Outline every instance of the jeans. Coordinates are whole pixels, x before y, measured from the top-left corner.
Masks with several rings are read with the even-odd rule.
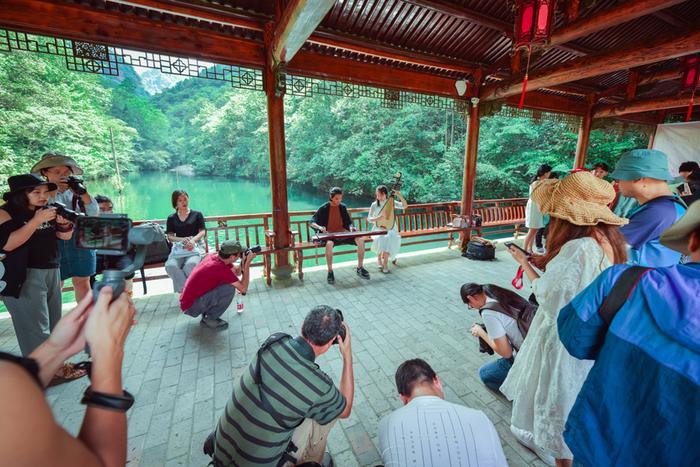
[[[483,383],[491,390],[498,391],[503,382],[506,378],[509,371],[513,364],[514,358],[500,358],[497,360],[483,365],[479,370],[479,375]]]
[[[201,260],[201,256],[197,254],[184,257],[174,257],[171,255],[165,263],[165,271],[172,280],[175,293],[181,293],[184,287],[186,280]]]

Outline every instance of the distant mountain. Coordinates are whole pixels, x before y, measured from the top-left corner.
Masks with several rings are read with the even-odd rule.
[[[160,93],[173,87],[178,83],[188,78],[184,76],[175,75],[163,73],[155,69],[142,69],[139,72],[142,85],[147,92],[151,95],[155,95]]]
[[[110,76],[102,75],[101,78],[102,83],[105,87],[114,89],[120,85],[124,80],[129,79],[135,84],[135,93],[142,97],[149,95],[143,84],[139,75],[132,66],[124,64],[119,64],[119,76]]]

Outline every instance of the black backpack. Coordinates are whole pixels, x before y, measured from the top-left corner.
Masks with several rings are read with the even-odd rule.
[[[491,260],[495,259],[495,248],[493,245],[475,240],[470,240],[467,244],[466,250],[462,256],[474,260]]]
[[[156,223],[149,222],[140,225],[143,226],[148,226],[156,231],[157,240],[147,246],[146,254],[144,262],[144,265],[158,264],[165,262],[168,258],[173,245],[169,240],[162,226]]]
[[[521,301],[516,304],[516,306],[506,306],[496,302],[488,302],[479,310],[480,316],[484,309],[492,310],[506,315],[512,318],[516,321],[519,330],[524,338],[526,337],[529,330],[529,328],[538,308],[538,306],[520,297]]]

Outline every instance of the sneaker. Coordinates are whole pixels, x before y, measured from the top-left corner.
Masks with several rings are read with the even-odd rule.
[[[533,434],[525,430],[523,430],[511,425],[510,429],[515,438],[523,445],[532,451],[546,464],[551,467],[555,467],[555,458],[542,448],[535,445]]]
[[[221,330],[228,328],[228,322],[220,318],[211,319],[209,318],[203,318],[199,324],[210,329]]]
[[[327,276],[327,280],[328,284],[332,284],[331,285],[335,283],[335,279],[333,271],[329,271]]]
[[[370,275],[368,271],[363,267],[358,267],[356,271],[358,275],[364,279],[369,279],[370,277]]]

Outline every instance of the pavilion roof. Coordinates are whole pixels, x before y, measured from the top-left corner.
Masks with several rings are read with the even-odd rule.
[[[525,68],[521,58],[520,71],[511,59],[514,15],[513,0],[338,0],[287,67],[291,73],[331,79],[344,79],[356,83],[428,93],[457,96],[450,83],[470,76],[482,80],[484,93],[470,86],[468,95],[483,95],[486,100],[504,98],[511,104]],[[679,56],[700,52],[700,15],[699,0],[559,0],[551,45],[534,53],[530,68],[530,76],[545,76],[570,64],[574,66],[620,51],[642,54],[660,45],[685,39],[683,47],[671,48],[655,62],[639,59],[631,69],[622,63],[608,67],[600,74],[589,73],[580,79],[573,73],[550,86],[540,86],[535,83],[525,104],[545,110],[583,114],[590,103],[612,105],[630,101],[662,99],[679,95]],[[238,55],[242,65],[254,67],[263,50],[265,24],[273,21],[276,0],[39,0],[31,3],[80,6],[86,13],[91,10],[105,12],[114,17],[138,19],[144,24],[194,31],[206,31],[250,43],[250,53]],[[66,37],[72,37],[69,25],[36,26],[27,20],[30,32],[65,31]],[[15,27],[24,23],[0,13],[0,26]],[[111,31],[105,41],[119,41],[119,34]],[[650,123],[657,117],[648,114],[640,120]],[[83,40],[97,33],[77,33]],[[617,18],[605,14],[615,10],[620,13]],[[182,49],[189,55],[198,48]],[[133,42],[118,45],[134,47]],[[5,0],[12,4],[22,0]],[[633,4],[639,8],[625,8]],[[423,80],[429,84],[415,84]]]

